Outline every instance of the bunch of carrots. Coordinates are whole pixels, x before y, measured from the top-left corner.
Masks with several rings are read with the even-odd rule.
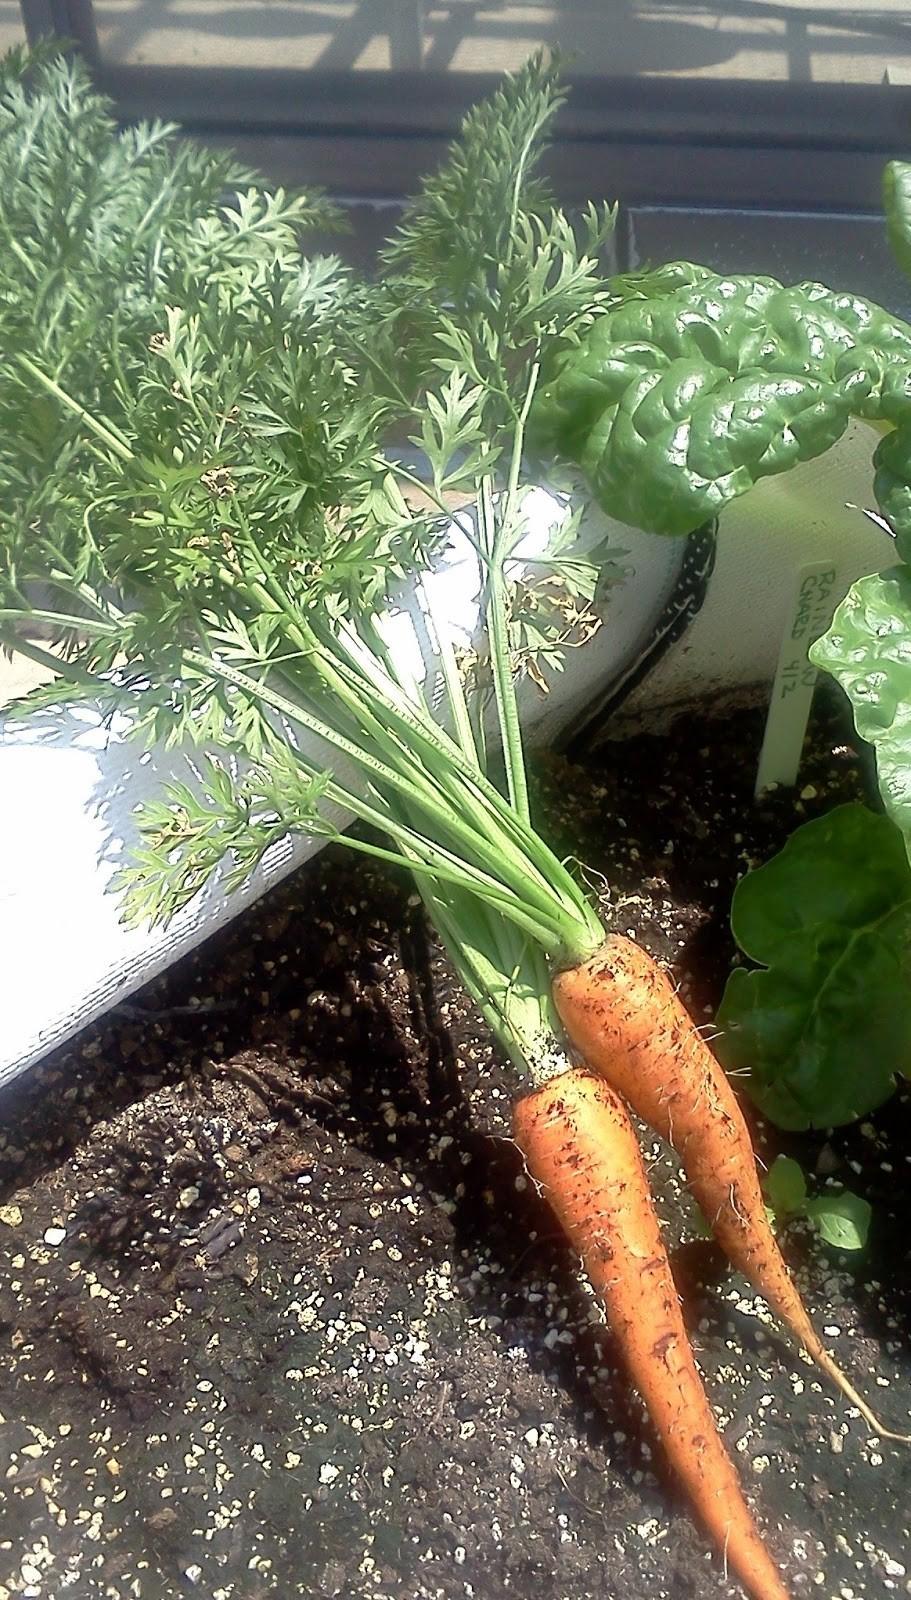
[[[111,382],[80,389],[81,323],[51,359],[44,321],[32,328],[23,299],[19,343],[0,364],[0,401],[11,432],[41,406],[78,445],[54,474],[43,455],[39,503],[14,482],[0,488],[0,638],[55,669],[58,682],[39,699],[99,698],[154,732],[237,756],[241,777],[216,756],[197,759],[194,780],[147,809],[132,884],[133,912],[165,918],[187,903],[225,859],[241,879],[282,836],[317,831],[411,872],[458,972],[517,1071],[514,1138],[591,1279],[664,1448],[707,1531],[754,1600],[785,1600],[787,1590],[757,1530],[720,1436],[691,1351],[628,1107],[675,1147],[717,1240],[818,1364],[881,1436],[890,1437],[820,1343],[769,1228],[747,1127],[731,1087],[666,976],[636,944],[606,932],[578,880],[532,826],[519,714],[512,592],[516,550],[530,524],[525,429],[548,350],[583,329],[607,299],[595,248],[611,218],[591,216],[587,250],[528,173],[560,98],[551,68],[536,60],[469,118],[448,165],[410,210],[390,250],[387,309],[372,302],[351,359],[351,308],[342,299],[343,339],[329,299],[310,293],[291,227],[284,219],[273,249],[274,209],[248,197],[245,217],[215,211],[195,234],[220,262],[217,274],[190,270],[179,231],[168,255],[138,241],[136,274],[161,303],[124,303],[96,334]],[[436,630],[440,682],[418,683],[385,645],[379,613],[389,552],[420,550],[428,515],[411,511],[404,494],[417,484],[443,526],[455,490],[477,507],[468,533],[482,576],[490,697],[469,692],[446,630]],[[420,477],[379,448],[388,411],[409,418],[430,470]],[[402,329],[427,332],[416,386],[397,370],[396,342]],[[61,341],[72,320],[65,273],[54,279],[53,337]],[[56,622],[63,651],[55,657],[34,639]],[[389,372],[396,380],[391,395],[364,395]],[[342,833],[340,812],[367,826]]]
[[[760,1600],[780,1600],[788,1593],[759,1536],[713,1418],[690,1347],[627,1106],[632,1107],[680,1156],[696,1199],[733,1266],[747,1277],[819,1366],[881,1437],[908,1441],[882,1425],[822,1345],[783,1260],[768,1219],[747,1126],[729,1082],[680,1001],[667,976],[640,947],[614,935],[590,961],[556,975],[553,994],[564,1026],[585,1065],[556,1077],[515,1105],[515,1137],[600,1294],[630,1371],[667,1453],[699,1516],[749,1594]]]

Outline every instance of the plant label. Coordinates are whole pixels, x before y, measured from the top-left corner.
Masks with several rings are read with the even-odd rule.
[[[797,570],[793,604],[789,609],[768,711],[755,788],[756,797],[774,785],[791,786],[796,782],[818,672],[809,660],[809,648],[829,625],[838,599],[837,570],[831,561],[821,560],[804,564]]]

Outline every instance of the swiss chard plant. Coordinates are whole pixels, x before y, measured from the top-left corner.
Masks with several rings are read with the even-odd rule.
[[[720,1015],[727,1060],[750,1073],[751,1092],[767,1114],[787,1128],[842,1122],[881,1102],[911,1060],[906,994],[911,973],[903,894],[911,832],[911,327],[867,300],[811,282],[785,287],[769,278],[723,275],[686,262],[612,281],[617,298],[571,348],[559,350],[543,381],[532,417],[532,441],[578,464],[601,505],[614,516],[661,535],[684,535],[761,481],[823,453],[838,440],[852,416],[875,423],[882,435],[873,455],[877,518],[895,539],[898,564],[855,583],[810,657],[842,686],[851,703],[858,732],[874,751],[882,803],[889,822],[851,812],[802,830],[777,860],[749,876],[735,898],[732,923],[741,948],[765,970],[733,973]],[[891,162],[883,183],[889,236],[900,264],[911,269],[911,167]],[[881,876],[871,870],[875,861],[887,862],[892,902],[870,911]],[[843,898],[839,910],[819,902],[826,883]],[[856,886],[863,881],[870,904],[859,909]]]
[[[886,812],[897,826],[911,857],[911,425],[906,421],[885,435],[876,449],[874,486],[881,517],[895,536],[900,563],[856,582],[838,609],[830,629],[811,651],[812,659],[839,682],[851,702],[858,733],[875,751],[880,793]],[[911,166],[893,161],[886,169],[884,191],[890,243],[905,272],[911,272]],[[905,381],[911,387],[911,367],[905,367]]]
[[[811,648],[811,658],[840,684],[851,704],[857,731],[873,750],[884,817],[851,807],[800,829],[780,856],[746,878],[735,895],[731,921],[741,949],[767,970],[732,973],[719,1016],[726,1060],[749,1070],[750,1091],[767,1114],[784,1127],[824,1126],[845,1122],[874,1108],[890,1094],[897,1076],[911,1072],[911,1012],[907,1004],[911,966],[911,563],[911,427],[897,418],[899,424],[882,439],[875,452],[875,487],[880,515],[896,537],[901,562],[857,581],[836,611],[831,627]],[[902,266],[911,266],[911,168],[894,162],[887,169],[884,187],[890,240]],[[897,375],[911,381],[911,366]]]
[[[825,1128],[850,1122],[872,1111],[893,1093],[897,1076],[911,1072],[911,1008],[907,1004],[911,932],[911,871],[901,835],[892,822],[858,804],[844,805],[796,830],[779,854],[747,875],[735,890],[731,922],[740,949],[754,966],[737,968],[730,977],[717,1018],[723,1061],[740,1074],[757,1106],[783,1129]]]
[[[669,535],[687,534],[760,481],[823,453],[839,439],[852,416],[895,425],[911,421],[911,327],[861,297],[835,293],[814,281],[785,287],[770,278],[722,275],[687,262],[649,274],[624,278],[615,286],[625,298],[599,316],[577,346],[557,354],[556,370],[546,375],[533,417],[534,438],[578,462],[600,504],[614,516],[648,531]]]
[[[908,658],[911,635],[907,562],[911,559],[911,326],[865,299],[808,282],[786,287],[769,278],[720,274],[683,262],[610,281],[615,298],[572,345],[558,350],[544,376],[531,418],[531,438],[545,455],[554,452],[579,464],[600,504],[615,517],[664,536],[688,533],[762,480],[823,453],[836,442],[853,416],[885,429],[874,453],[875,489],[880,517],[895,539],[900,566],[855,585],[813,659],[841,682],[853,702],[859,733],[876,748],[884,804],[911,841],[911,720]],[[890,239],[903,265],[911,264],[911,167],[891,162],[884,185]]]

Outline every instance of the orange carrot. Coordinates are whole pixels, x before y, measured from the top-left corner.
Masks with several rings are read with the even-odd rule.
[[[768,1219],[747,1125],[730,1082],[683,1006],[667,976],[639,946],[625,938],[613,935],[589,962],[556,975],[553,987],[555,1003],[573,1046],[679,1154],[698,1203],[729,1259],[754,1285],[815,1360],[880,1436],[900,1440],[908,1438],[884,1427],[823,1346],[789,1274]]]
[[[635,1132],[620,1098],[604,1081],[578,1068],[558,1076],[521,1100],[514,1107],[514,1133],[532,1176],[540,1183],[604,1305],[627,1364],[669,1458],[706,1527],[753,1600],[787,1600],[787,1592],[752,1520],[736,1471],[719,1436],[692,1353],[655,1212]]]

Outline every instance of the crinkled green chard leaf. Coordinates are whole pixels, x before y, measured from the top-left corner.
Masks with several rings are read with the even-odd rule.
[[[883,199],[887,222],[887,233],[890,246],[898,264],[907,275],[911,276],[911,164],[895,161],[887,164],[883,177]]]
[[[760,480],[821,454],[839,439],[851,415],[898,424],[911,414],[911,328],[868,301],[809,282],[786,288],[771,278],[721,276],[681,262],[663,277],[671,292],[634,294],[598,318],[542,388],[534,416],[534,441],[542,454],[560,454],[581,466],[598,501],[609,514],[648,531],[671,535],[688,534]]]
[[[888,819],[851,803],[799,828],[778,855],[743,879],[733,896],[732,925],[740,949],[765,970],[736,969],[731,975],[718,1013],[719,1051],[727,1069],[747,1073],[746,1086],[756,1105],[777,1125],[792,1130],[846,1124],[876,1107],[891,1095],[896,1075],[911,1070],[911,1008],[907,1003],[911,962],[911,871],[900,834]]]
[[[911,567],[897,566],[857,581],[837,610],[828,632],[811,648],[812,661],[836,678],[851,700],[857,732],[875,749],[880,792],[886,809],[899,830],[911,857]]]
[[[905,561],[911,561],[911,427],[906,424],[891,431],[881,440],[874,454],[874,490],[879,507],[894,533],[899,553]]]

